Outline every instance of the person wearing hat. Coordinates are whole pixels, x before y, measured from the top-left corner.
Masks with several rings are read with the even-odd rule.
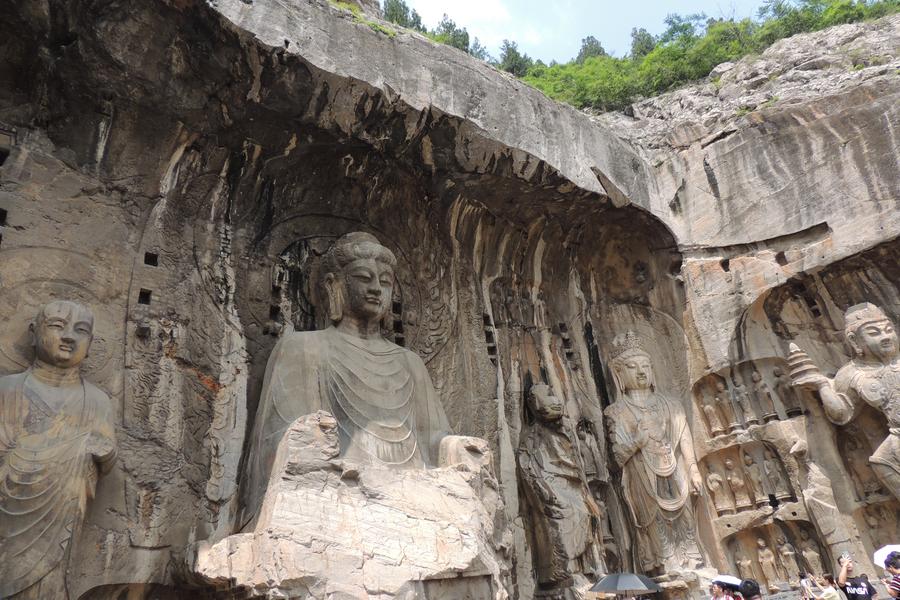
[[[900,500],[900,344],[894,324],[880,308],[868,302],[850,307],[845,314],[845,338],[854,355],[851,361],[839,370],[833,381],[816,369],[797,369],[792,375],[794,385],[818,392],[829,420],[838,425],[846,425],[857,416],[862,408],[868,404],[885,415],[889,434],[868,460],[883,485]],[[799,364],[810,361],[798,347],[792,346],[792,362]]]

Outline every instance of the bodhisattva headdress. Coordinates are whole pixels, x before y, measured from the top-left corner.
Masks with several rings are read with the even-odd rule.
[[[854,352],[858,355],[862,354],[862,350],[856,339],[860,328],[871,323],[877,323],[890,322],[889,317],[876,305],[866,302],[849,307],[844,315],[845,323],[844,331],[846,339]]]
[[[389,249],[382,245],[375,236],[364,232],[353,232],[341,236],[327,252],[324,259],[324,287],[328,302],[328,317],[334,323],[339,322],[343,315],[344,306],[343,285],[340,276],[344,268],[355,260],[371,258],[395,268],[397,263],[395,256]]]
[[[649,359],[650,355],[643,347],[640,339],[634,331],[630,331],[616,336],[613,341],[610,356],[610,365],[614,381],[618,391],[621,393],[625,393],[624,381],[622,376],[622,372],[628,359],[637,356],[643,356]],[[650,385],[655,389],[655,377],[651,375]]]

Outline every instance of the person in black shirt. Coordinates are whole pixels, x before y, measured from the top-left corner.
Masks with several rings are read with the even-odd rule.
[[[864,575],[853,577],[854,564],[852,558],[845,556],[840,556],[839,563],[841,569],[838,579],[838,584],[840,588],[844,593],[848,600],[876,600],[877,596],[877,592],[873,586],[869,583],[868,578]]]

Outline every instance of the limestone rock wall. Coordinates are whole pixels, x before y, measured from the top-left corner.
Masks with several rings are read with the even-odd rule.
[[[375,233],[399,257],[392,338],[423,356],[455,431],[490,441],[512,537],[506,552],[514,567],[505,586],[512,597],[572,598],[598,571],[635,568],[633,535],[602,411],[617,399],[608,366],[614,337],[631,329],[649,341],[659,388],[685,407],[704,480],[722,478],[720,497],[709,488],[695,500],[699,537],[707,566],[765,577],[754,544],[760,538],[786,562],[793,547],[798,561],[831,561],[845,547],[861,557],[889,537],[884,524],[896,521],[898,506],[874,486],[812,397],[791,398],[779,385],[789,339],[804,343],[822,365],[842,365],[840,311],[867,299],[899,317],[897,115],[897,18],[815,34],[731,67],[714,83],[637,104],[633,116],[586,116],[465,55],[407,31],[379,31],[351,13],[324,1],[150,0],[124,8],[119,2],[28,0],[0,8],[0,188],[0,347],[3,373],[21,370],[28,360],[27,319],[47,297],[75,297],[93,305],[99,316],[90,373],[119,406],[120,461],[99,487],[71,559],[70,598],[199,597],[206,593],[186,570],[185,548],[236,532],[242,454],[271,348],[285,330],[321,328],[325,320],[317,276],[322,255],[337,236],[356,229]],[[565,404],[564,432],[596,509],[592,557],[571,557],[568,580],[544,582],[536,575],[549,552],[535,536],[539,507],[522,491],[519,454],[534,420],[525,397],[540,382]],[[718,382],[730,396],[745,392],[761,426],[715,435],[703,405],[714,403]],[[747,456],[766,474],[748,507],[727,481],[756,485]],[[754,371],[771,391],[775,418],[765,419]],[[858,444],[871,444],[881,423],[872,415]],[[747,99],[764,92],[777,101]]]

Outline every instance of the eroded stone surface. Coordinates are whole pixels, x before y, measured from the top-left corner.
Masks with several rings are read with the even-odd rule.
[[[340,458],[338,423],[329,413],[321,412],[300,418],[284,433],[255,529],[197,549],[195,571],[199,576],[226,589],[239,590],[254,598],[428,598],[461,597],[470,589],[479,592],[473,597],[499,600],[505,598],[504,530],[494,526],[503,510],[497,483],[488,469],[473,470],[466,466],[431,469],[399,469],[381,464],[360,465]],[[448,597],[432,593],[435,588]]]

